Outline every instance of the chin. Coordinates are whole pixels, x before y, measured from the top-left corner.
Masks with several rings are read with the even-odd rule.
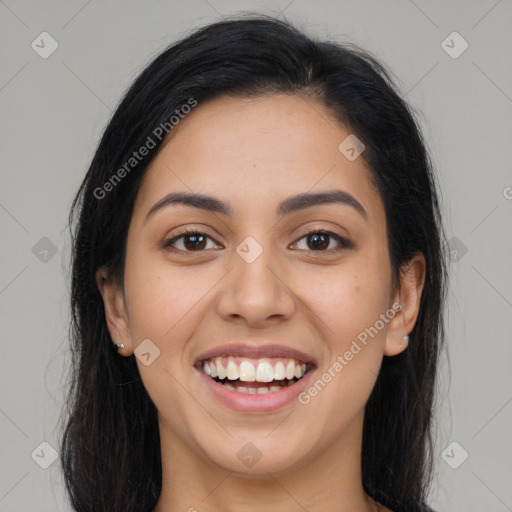
[[[220,443],[215,446],[209,445],[203,447],[204,453],[210,460],[214,464],[222,469],[236,474],[253,477],[268,478],[268,473],[285,473],[300,466],[304,458],[306,446],[298,440],[294,440],[283,434],[279,435],[271,434],[275,439],[266,439],[260,436],[235,436],[227,442]],[[271,431],[266,430],[267,437]],[[297,447],[301,446],[300,452]]]

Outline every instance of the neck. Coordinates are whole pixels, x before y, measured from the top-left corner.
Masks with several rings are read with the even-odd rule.
[[[251,512],[267,507],[284,512],[303,510],[310,512],[330,511],[345,512],[356,510],[360,512],[377,512],[378,508],[375,502],[368,497],[362,487],[360,462],[361,456],[361,438],[363,413],[342,434],[336,442],[322,451],[321,455],[297,462],[293,468],[278,472],[265,472],[246,474],[225,470],[208,459],[199,451],[190,450],[160,419],[160,434],[162,450],[162,492],[154,512],[169,512],[180,510],[191,512]]]

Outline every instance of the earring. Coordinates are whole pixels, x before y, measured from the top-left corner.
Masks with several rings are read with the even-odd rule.
[[[409,343],[409,336],[407,335],[403,337],[403,341],[404,340],[406,345],[410,344]]]
[[[121,350],[119,349],[125,349],[124,344],[120,343],[121,344],[115,343],[114,342],[114,346],[115,346],[117,351]]]

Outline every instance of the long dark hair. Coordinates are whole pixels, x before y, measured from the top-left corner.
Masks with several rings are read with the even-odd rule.
[[[83,182],[73,202],[70,214],[72,243],[71,336],[72,362],[60,453],[66,486],[75,511],[141,512],[154,509],[162,486],[160,443],[156,409],[143,385],[134,358],[116,355],[106,324],[103,304],[95,279],[96,270],[105,265],[122,284],[127,233],[134,203],[143,176],[162,142],[155,134],[172,129],[170,119],[182,111],[184,105],[228,95],[243,97],[279,93],[309,95],[318,99],[366,145],[363,155],[384,203],[388,230],[388,243],[394,283],[398,283],[401,266],[419,250],[426,258],[426,278],[418,315],[407,350],[394,357],[385,357],[376,383],[365,408],[362,450],[362,483],[368,495],[397,512],[423,510],[432,475],[432,444],[431,420],[434,404],[437,363],[444,340],[443,310],[446,288],[446,263],[436,177],[413,109],[403,100],[389,72],[372,54],[353,44],[316,40],[287,22],[257,13],[217,22],[196,30],[158,55],[137,78],[120,103],[106,129]],[[139,162],[129,161],[141,146],[153,146]]]

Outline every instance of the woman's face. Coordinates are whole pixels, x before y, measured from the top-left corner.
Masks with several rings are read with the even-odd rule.
[[[338,147],[350,134],[319,101],[294,94],[245,99],[224,97],[198,106],[174,128],[168,141],[151,164],[136,199],[128,236],[123,292],[114,290],[112,304],[106,308],[113,341],[125,343],[121,355],[135,354],[142,381],[158,410],[161,442],[173,457],[243,473],[285,472],[339,452],[340,446],[359,448],[364,407],[376,380],[383,355],[393,355],[403,350],[402,339],[414,325],[415,312],[404,314],[402,296],[393,292],[384,207],[363,157],[354,158],[349,141]],[[175,193],[211,196],[193,205],[170,200]],[[224,371],[230,376],[219,383],[211,377]],[[198,234],[180,236],[185,228]]]

